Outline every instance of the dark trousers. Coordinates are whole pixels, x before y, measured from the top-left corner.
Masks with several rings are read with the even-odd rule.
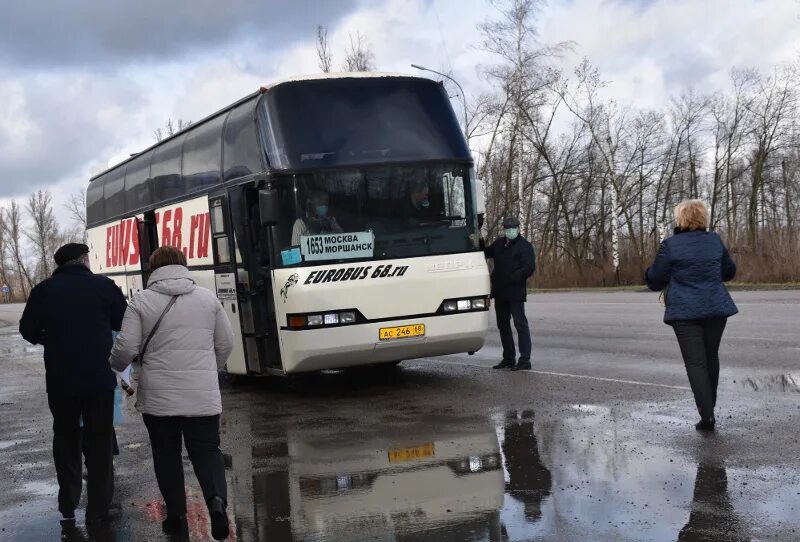
[[[89,438],[85,428],[85,426],[82,431],[82,444],[81,446],[84,457],[84,462],[88,468],[89,442]],[[119,451],[118,442],[115,429],[112,426],[112,456],[119,456]]]
[[[113,415],[114,393],[112,389],[106,392],[77,397],[59,397],[48,393],[48,402],[53,418],[53,451],[59,489],[58,498],[59,510],[64,517],[73,517],[80,500],[82,487],[82,467],[81,463],[82,447],[82,440],[86,439],[87,488],[88,498],[86,513],[86,520],[100,519],[106,516],[113,494]],[[84,426],[83,431],[79,423],[82,416]]]
[[[692,391],[702,418],[707,419],[714,417],[714,410],[716,403],[719,374],[719,349],[727,318],[676,321],[671,324],[678,340]]]
[[[529,361],[531,354],[531,338],[527,319],[525,313],[523,301],[515,301],[495,300],[495,309],[498,329],[500,334],[503,348],[503,360],[514,362],[516,358],[515,346],[510,323],[512,316],[517,333],[520,355],[520,361]]]
[[[207,504],[217,495],[227,504],[227,492],[224,459],[220,449],[219,422],[219,415],[198,417],[172,416],[156,416],[144,414],[143,418],[149,434],[152,448],[155,473],[160,491],[165,502],[168,516],[181,516],[186,514],[186,503],[182,454],[182,437]]]

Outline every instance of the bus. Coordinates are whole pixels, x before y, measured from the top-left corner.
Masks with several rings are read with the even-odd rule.
[[[86,192],[87,232],[92,271],[111,277],[129,297],[146,286],[149,273],[148,256],[159,246],[169,245],[183,250],[195,283],[215,291],[233,325],[237,344],[225,370],[238,375],[288,374],[365,365],[395,365],[403,360],[477,351],[483,346],[488,326],[490,278],[479,240],[482,199],[469,150],[443,86],[434,80],[404,75],[369,73],[299,77],[265,87],[91,178]]]

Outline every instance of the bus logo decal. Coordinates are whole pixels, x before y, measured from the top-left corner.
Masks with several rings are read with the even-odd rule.
[[[284,303],[288,300],[288,292],[290,287],[298,283],[299,279],[299,274],[295,273],[288,278],[285,284],[281,290],[280,289],[280,294],[283,299]]]
[[[435,263],[427,264],[425,269],[429,273],[435,273],[471,270],[475,268],[474,262],[463,259],[456,259],[454,260],[449,260]]]

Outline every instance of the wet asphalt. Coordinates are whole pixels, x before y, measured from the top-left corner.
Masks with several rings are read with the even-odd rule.
[[[289,378],[223,379],[222,449],[228,456],[229,513],[236,530],[231,541],[424,541],[567,540],[571,541],[708,540],[800,540],[800,336],[800,291],[734,293],[742,314],[731,319],[723,343],[717,432],[700,434],[692,427],[697,417],[672,329],[660,323],[662,310],[652,293],[580,293],[531,295],[527,308],[534,339],[533,372],[492,371],[500,356],[499,336],[492,332],[485,348],[476,354],[405,362],[396,370],[352,370]],[[47,409],[40,349],[25,344],[11,324],[0,331],[0,540],[59,540],[56,484],[51,458],[51,416]],[[153,473],[146,431],[130,400],[125,400],[125,421],[117,430],[122,454],[116,458],[115,520],[94,538],[119,541],[172,540],[159,532],[164,513]],[[211,540],[207,516],[190,463],[185,459],[191,540]],[[22,307],[0,305],[0,320],[15,322]]]

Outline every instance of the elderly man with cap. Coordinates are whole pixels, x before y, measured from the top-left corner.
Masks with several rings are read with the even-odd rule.
[[[503,220],[504,236],[499,238],[484,250],[486,257],[494,259],[494,268],[491,276],[492,296],[495,300],[497,323],[503,348],[503,357],[500,363],[494,366],[495,369],[511,368],[513,370],[527,370],[531,368],[530,358],[531,354],[531,338],[524,307],[527,296],[527,281],[534,272],[536,267],[535,257],[532,244],[519,234],[519,220],[514,217],[508,217]],[[510,323],[512,317],[517,331],[520,355],[518,362],[516,360],[515,346]]]
[[[74,528],[75,512],[80,500],[82,486],[81,443],[82,436],[80,418],[84,425],[83,436],[89,439],[86,458],[88,471],[86,521],[87,527],[103,524],[107,519],[113,492],[112,458],[114,390],[118,382],[108,363],[112,342],[112,330],[119,331],[127,305],[124,295],[111,279],[92,273],[89,268],[88,246],[71,242],[57,250],[53,258],[58,266],[53,275],[33,288],[20,321],[20,334],[30,343],[43,345],[48,402],[54,421],[53,455],[59,487],[58,506],[63,517],[62,525],[65,529]]]

